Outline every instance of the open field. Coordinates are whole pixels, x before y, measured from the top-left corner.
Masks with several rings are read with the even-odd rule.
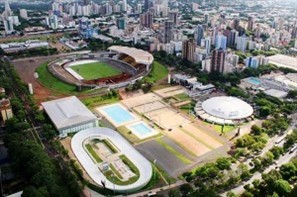
[[[113,76],[117,75],[121,73],[121,71],[104,62],[95,62],[93,63],[88,63],[79,65],[71,66],[71,70],[72,69],[85,79],[88,80],[96,79],[101,78]]]
[[[153,62],[153,67],[151,72],[147,77],[143,78],[149,82],[155,82],[160,80],[166,77],[168,74],[169,73],[168,68],[156,61]]]
[[[39,76],[38,81],[43,85],[49,89],[59,92],[64,93],[71,93],[76,91],[76,87],[72,85],[67,84],[63,82],[55,77],[48,71],[47,67],[47,63],[43,63],[36,69],[36,73],[37,72]]]

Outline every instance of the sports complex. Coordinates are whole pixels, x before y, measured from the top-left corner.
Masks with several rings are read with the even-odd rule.
[[[82,87],[88,87],[92,88],[99,87],[114,87],[112,88],[124,87],[148,74],[151,70],[151,66],[154,60],[153,56],[149,53],[140,49],[118,46],[110,46],[107,52],[93,53],[72,55],[53,61],[48,64],[48,70],[57,78],[67,83]]]

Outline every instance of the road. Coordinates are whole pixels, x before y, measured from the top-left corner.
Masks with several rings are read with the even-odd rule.
[[[291,159],[297,155],[297,150],[296,150],[292,153],[287,153],[283,156],[282,156],[277,160],[276,164],[271,165],[267,168],[261,173],[260,172],[256,172],[248,181],[244,182],[237,187],[230,190],[231,191],[236,194],[240,194],[244,192],[245,190],[243,185],[252,184],[253,181],[257,179],[261,179],[263,173],[267,173],[272,170],[278,168],[282,165],[288,163]],[[223,197],[227,196],[227,192],[226,192],[222,194]]]
[[[128,195],[128,197],[141,197],[146,195],[150,193],[157,193],[165,190],[169,190],[180,186],[186,183],[184,180],[180,180],[175,183],[168,185],[158,188],[147,191],[140,192],[135,194]]]

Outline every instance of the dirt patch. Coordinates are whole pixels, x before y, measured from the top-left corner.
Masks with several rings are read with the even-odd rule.
[[[27,58],[16,60],[13,61],[14,66],[18,74],[22,80],[24,82],[27,84],[31,83],[33,87],[34,92],[34,96],[36,100],[37,104],[39,104],[42,102],[62,97],[64,95],[60,95],[52,91],[41,85],[34,75],[36,68],[40,66],[42,63],[53,60],[57,57],[50,56],[52,57],[43,57],[31,58]]]

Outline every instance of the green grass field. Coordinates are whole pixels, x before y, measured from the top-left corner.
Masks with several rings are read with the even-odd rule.
[[[164,78],[168,75],[169,72],[167,67],[166,67],[160,63],[156,61],[153,62],[153,67],[151,73],[144,79],[148,81],[149,82],[153,82],[153,83],[158,81]]]
[[[80,65],[72,66],[71,69],[72,69],[85,79],[88,80],[96,79],[101,78],[112,76],[114,76],[120,74],[121,72],[120,70],[115,68],[111,66],[106,63],[102,62],[95,62],[93,63],[89,63]]]
[[[70,85],[61,81],[55,77],[48,71],[47,67],[47,63],[44,63],[40,65],[36,70],[39,76],[38,80],[41,84],[49,89],[59,92],[64,93],[71,93],[76,92],[77,89],[76,86],[72,85]]]
[[[85,145],[85,146],[88,151],[96,161],[98,163],[104,162],[103,161],[98,155],[93,148],[92,145],[88,144]]]

